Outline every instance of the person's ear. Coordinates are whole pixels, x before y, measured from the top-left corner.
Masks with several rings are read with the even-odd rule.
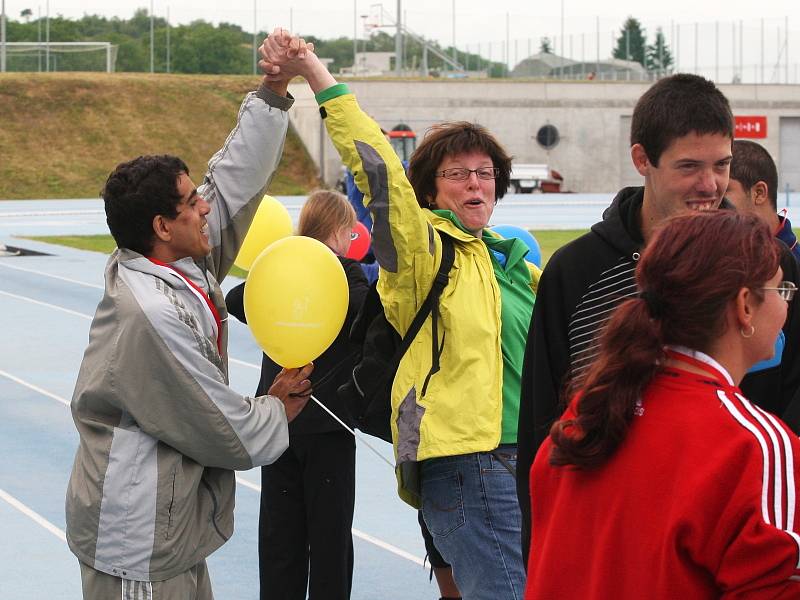
[[[769,201],[767,184],[763,181],[758,181],[750,190],[750,195],[754,206],[765,206]]]
[[[171,241],[171,231],[169,221],[167,218],[162,215],[157,215],[153,217],[152,225],[156,240],[167,242]]]
[[[747,287],[743,287],[738,292],[735,299],[735,313],[738,326],[740,329],[747,330],[751,327],[754,314],[755,306],[757,299],[751,290]]]
[[[631,156],[633,164],[638,173],[644,177],[648,175],[651,164],[647,156],[647,154],[643,146],[637,143],[631,147]]]

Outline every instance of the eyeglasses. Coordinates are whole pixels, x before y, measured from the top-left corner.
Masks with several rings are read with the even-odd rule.
[[[767,290],[773,290],[777,291],[780,297],[787,302],[793,299],[794,295],[798,288],[793,282],[787,281],[782,281],[778,287],[764,287],[760,289]]]
[[[434,174],[438,177],[443,177],[449,180],[459,181],[463,181],[468,179],[471,173],[475,173],[479,180],[489,180],[496,179],[499,175],[500,169],[496,167],[481,167],[476,169],[458,168],[452,168],[443,170]]]

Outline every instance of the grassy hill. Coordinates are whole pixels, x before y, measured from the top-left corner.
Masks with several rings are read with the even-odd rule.
[[[208,159],[221,145],[235,122],[238,108],[244,94],[258,85],[256,76],[223,76],[78,73],[0,73],[0,199],[51,198],[84,198],[97,197],[108,175],[118,163],[142,154],[165,153],[178,155],[187,163],[196,183],[200,183]],[[269,190],[273,194],[303,194],[318,185],[317,170],[297,136],[290,130],[282,162]]]

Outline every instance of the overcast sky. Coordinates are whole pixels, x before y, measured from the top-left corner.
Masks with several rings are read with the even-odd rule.
[[[564,55],[593,60],[597,51],[597,16],[599,20],[601,57],[609,56],[613,31],[618,31],[624,18],[631,14],[641,20],[651,37],[658,25],[663,27],[668,43],[679,48],[679,65],[691,67],[695,61],[694,43],[695,33],[694,24],[698,22],[698,63],[715,64],[731,65],[738,53],[738,31],[741,20],[744,40],[744,64],[761,62],[761,18],[765,19],[764,54],[768,69],[773,68],[780,56],[785,60],[785,17],[789,24],[788,54],[790,68],[800,60],[800,2],[796,0],[730,0],[726,1],[678,0],[657,3],[638,0],[564,0]],[[458,48],[481,52],[497,61],[504,56],[504,40],[510,39],[508,55],[509,63],[526,56],[529,44],[535,53],[542,36],[560,36],[562,3],[558,1],[504,0],[402,0],[407,28],[448,45],[453,43],[453,8],[455,4],[455,41]],[[375,4],[369,0],[284,0],[280,2],[260,0],[153,0],[154,14],[165,17],[169,8],[170,22],[177,24],[201,19],[215,23],[234,22],[251,32],[256,22],[259,29],[270,30],[276,25],[293,26],[296,31],[324,38],[353,35],[355,20],[359,37],[363,37],[364,24],[374,18],[361,19],[361,15],[376,14]],[[138,7],[150,8],[150,0],[49,0],[50,14],[77,18],[87,13],[129,18]],[[23,9],[46,12],[46,0],[4,0],[8,17],[18,20]],[[383,2],[385,12],[396,14],[396,2]],[[717,20],[719,24],[719,51],[716,50]],[[737,40],[734,47],[734,26]],[[556,51],[562,46],[556,41]]]

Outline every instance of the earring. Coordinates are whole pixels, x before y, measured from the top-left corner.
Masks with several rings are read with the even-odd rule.
[[[755,329],[753,325],[751,323],[749,333],[745,333],[745,330],[742,328],[740,328],[740,333],[742,337],[747,339],[751,338],[754,334],[755,333]]]

